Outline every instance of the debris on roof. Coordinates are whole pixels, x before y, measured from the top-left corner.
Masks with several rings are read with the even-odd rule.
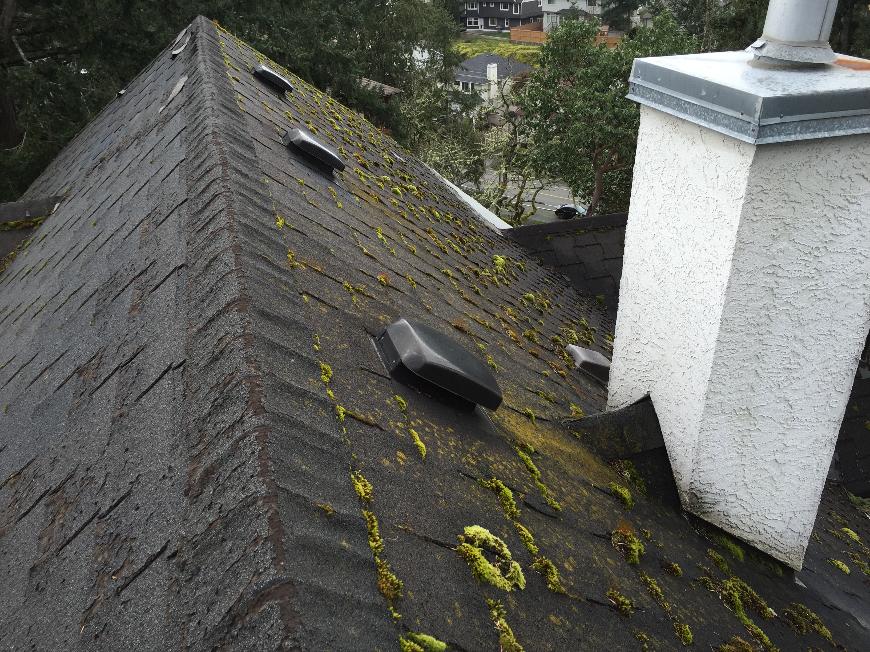
[[[150,647],[234,648],[539,650],[716,647],[739,637],[758,647],[793,649],[835,642],[853,650],[867,647],[867,520],[842,493],[827,489],[800,586],[777,564],[719,533],[686,520],[676,508],[647,493],[644,478],[591,452],[569,418],[605,410],[605,388],[573,370],[569,343],[609,354],[613,323],[593,298],[582,296],[493,229],[421,162],[359,116],[211,22],[199,17],[190,27],[191,44],[173,59],[168,48],[57,157],[22,200],[67,193],[64,201],[0,278],[0,519],[0,566],[8,589],[0,597],[0,626],[10,646],[58,650],[132,639]],[[461,410],[390,378],[379,358],[373,339],[401,316],[450,334],[486,364],[504,393],[498,410]],[[330,177],[281,141],[283,132],[305,128],[348,162]],[[295,91],[280,98],[250,73],[261,62],[290,79]],[[183,77],[185,100],[156,110]]]

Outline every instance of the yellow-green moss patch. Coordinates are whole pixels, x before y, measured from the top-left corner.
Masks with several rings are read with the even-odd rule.
[[[464,527],[464,534],[458,536],[460,543],[456,551],[468,564],[475,578],[482,583],[487,583],[509,592],[515,588],[524,589],[526,582],[522,570],[517,562],[513,561],[510,551],[504,541],[481,526],[473,525]],[[491,563],[484,554],[484,550],[495,556],[496,564]]]
[[[524,652],[524,648],[518,643],[506,619],[506,613],[502,604],[495,600],[487,599],[487,603],[489,607],[492,622],[499,634],[499,648],[500,652]]]
[[[642,556],[645,552],[645,548],[643,544],[629,528],[618,528],[612,532],[611,541],[613,546],[622,553],[628,563],[632,565],[638,565]]]
[[[411,632],[407,632],[399,639],[401,652],[445,652],[447,648],[447,644],[427,634]]]
[[[619,498],[627,509],[631,509],[634,505],[634,501],[630,490],[626,487],[612,481],[609,485],[609,489],[611,494]]]
[[[830,631],[816,614],[804,605],[799,603],[791,603],[789,607],[784,610],[783,615],[784,620],[797,632],[804,635],[813,630],[829,642],[833,643],[832,635]]]

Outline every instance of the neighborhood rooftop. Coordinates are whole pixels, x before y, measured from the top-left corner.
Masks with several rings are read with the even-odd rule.
[[[798,573],[679,510],[668,466],[640,449],[609,465],[594,449],[599,421],[578,418],[606,410],[606,387],[575,369],[565,346],[574,343],[610,356],[614,322],[594,297],[579,294],[566,279],[541,265],[516,242],[481,223],[474,210],[426,166],[358,115],[201,16],[179,37],[190,41],[176,56],[170,46],[56,158],[21,199],[58,204],[0,275],[0,551],[0,630],[4,644],[16,649],[127,648],[385,650],[459,650],[711,649],[728,642],[789,651],[838,644],[849,650],[870,649],[868,520],[838,487],[827,486],[802,571]],[[418,322],[454,339],[493,371],[504,397],[498,410],[471,409],[391,378],[373,340],[400,317]],[[303,128],[345,162],[344,171],[329,170],[282,138],[293,128]],[[660,441],[654,413],[639,403],[619,431]],[[251,74],[259,62],[289,79],[294,91],[285,94]]]
[[[517,60],[493,54],[484,53],[465,60],[456,71],[455,76],[456,81],[480,84],[484,84],[488,81],[487,68],[489,64],[497,64],[497,77],[499,81],[515,77],[521,74],[531,71],[532,67]]]

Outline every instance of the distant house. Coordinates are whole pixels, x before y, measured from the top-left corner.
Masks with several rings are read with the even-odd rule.
[[[578,13],[581,17],[588,18],[597,18],[601,13],[600,0],[543,0],[542,6],[544,31],[548,32],[559,26],[560,23],[567,18]]]
[[[541,21],[543,16],[542,5],[543,0],[521,0],[508,2],[483,2],[473,1],[464,3],[462,12],[460,16],[461,23],[467,30],[496,31],[503,31],[525,24]]]
[[[477,92],[485,102],[494,102],[498,95],[498,87],[503,83],[508,87],[518,75],[531,71],[532,67],[517,60],[493,54],[481,54],[464,61],[455,71],[454,78],[456,86],[465,92]]]

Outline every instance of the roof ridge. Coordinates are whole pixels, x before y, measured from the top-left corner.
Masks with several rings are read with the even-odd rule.
[[[188,305],[199,308],[198,318],[188,319],[188,369],[199,364],[199,370],[184,376],[198,385],[210,377],[217,383],[228,381],[215,373],[229,374],[233,381],[222,390],[218,406],[229,404],[231,413],[225,415],[214,403],[202,402],[202,414],[187,415],[187,435],[195,438],[203,420],[210,423],[230,418],[236,427],[219,431],[228,439],[225,443],[212,441],[198,452],[189,474],[195,492],[221,493],[222,466],[238,459],[226,457],[225,444],[237,445],[240,437],[255,448],[255,472],[262,492],[257,499],[263,509],[272,569],[253,586],[246,586],[238,606],[224,614],[219,627],[209,632],[214,641],[221,641],[251,613],[274,601],[280,611],[286,637],[292,635],[298,625],[293,584],[288,574],[283,528],[277,505],[277,492],[267,445],[271,429],[267,419],[260,361],[256,358],[244,247],[239,231],[243,214],[252,212],[242,199],[251,200],[251,189],[241,187],[256,154],[250,144],[250,136],[239,123],[234,94],[223,70],[216,70],[222,59],[209,53],[220,48],[220,37],[213,22],[200,16],[190,24],[195,38],[190,52],[195,58],[186,109],[192,114],[188,122],[198,129],[188,143],[187,177],[189,202],[186,246],[188,270]],[[217,348],[209,334],[217,335],[217,331],[233,334],[225,346]]]

